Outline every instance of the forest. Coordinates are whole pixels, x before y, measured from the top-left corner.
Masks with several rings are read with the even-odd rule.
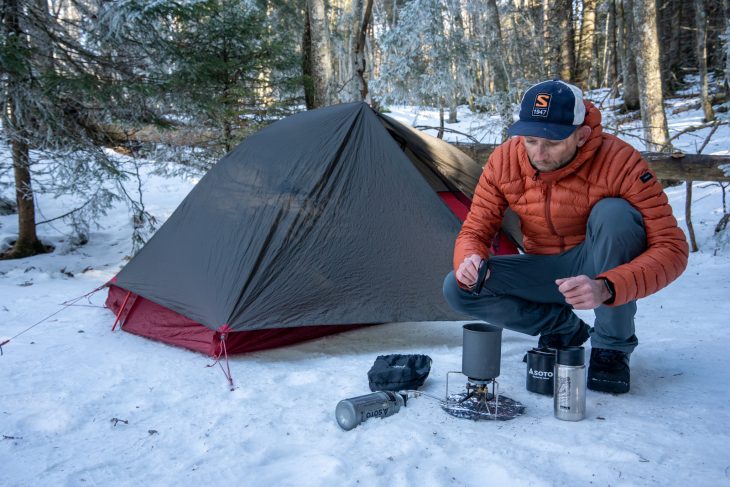
[[[726,111],[730,77],[730,0],[176,0],[0,0],[0,102],[3,108],[1,142],[12,156],[0,160],[0,191],[15,190],[16,200],[0,198],[0,208],[18,214],[19,236],[6,248],[2,258],[18,258],[52,250],[38,238],[37,227],[60,218],[71,224],[81,244],[97,218],[119,201],[125,201],[133,216],[135,249],[155,226],[155,219],[145,207],[142,191],[129,192],[130,182],[139,181],[141,165],[154,164],[157,172],[201,174],[247,136],[287,114],[337,103],[364,101],[382,112],[398,104],[436,108],[440,114],[439,136],[456,120],[456,107],[467,105],[472,112],[497,114],[503,123],[495,129],[501,142],[514,116],[514,107],[527,87],[542,79],[560,78],[587,90],[605,88],[610,96],[620,96],[627,118],[641,119],[647,149],[657,152],[672,152],[663,100],[682,91],[688,76],[698,81],[705,127],[719,124],[712,106]],[[77,195],[79,204],[52,220],[38,221],[34,205],[34,194]],[[123,165],[118,154],[129,156]]]

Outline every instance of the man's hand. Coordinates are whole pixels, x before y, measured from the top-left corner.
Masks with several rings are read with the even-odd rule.
[[[471,289],[476,285],[480,267],[482,264],[483,260],[478,254],[473,254],[466,257],[457,270],[455,274],[457,281],[469,289]],[[485,279],[489,277],[490,271],[487,271],[487,275]]]
[[[567,303],[573,306],[574,309],[583,310],[595,309],[611,298],[610,294],[604,283],[600,280],[594,280],[585,275],[577,276],[559,279],[555,281],[558,286],[559,291],[564,295]]]

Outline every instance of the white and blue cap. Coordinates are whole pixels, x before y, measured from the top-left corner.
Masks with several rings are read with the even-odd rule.
[[[519,116],[519,121],[515,122],[507,131],[510,136],[517,135],[539,137],[554,140],[562,140],[570,136],[584,122],[586,110],[583,101],[582,91],[577,87],[559,80],[552,80],[539,83],[531,87],[522,98]]]

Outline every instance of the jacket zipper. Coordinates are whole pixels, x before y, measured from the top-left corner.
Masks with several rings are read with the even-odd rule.
[[[560,246],[560,252],[562,252],[565,247],[564,238],[560,235],[557,232],[552,221],[550,209],[551,203],[552,185],[547,183],[545,206],[545,217],[549,228],[552,233],[559,238]]]

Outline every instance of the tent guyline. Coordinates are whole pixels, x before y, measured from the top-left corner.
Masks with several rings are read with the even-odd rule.
[[[81,296],[65,302],[61,304],[61,308],[20,332],[12,337],[0,342],[0,356],[4,355],[2,347],[18,337],[29,331],[35,327],[45,322],[54,316],[60,313],[66,309],[75,305],[79,301],[85,298],[87,298],[106,287],[106,283],[89,292]]]
[[[211,364],[207,365],[207,367],[213,367],[217,364],[219,365],[227,380],[231,391],[235,390],[232,374],[230,368],[226,344],[226,339],[229,329],[228,325],[224,325],[220,334],[220,349],[217,356],[213,357],[215,361]],[[223,354],[226,366],[224,368],[220,360]]]

